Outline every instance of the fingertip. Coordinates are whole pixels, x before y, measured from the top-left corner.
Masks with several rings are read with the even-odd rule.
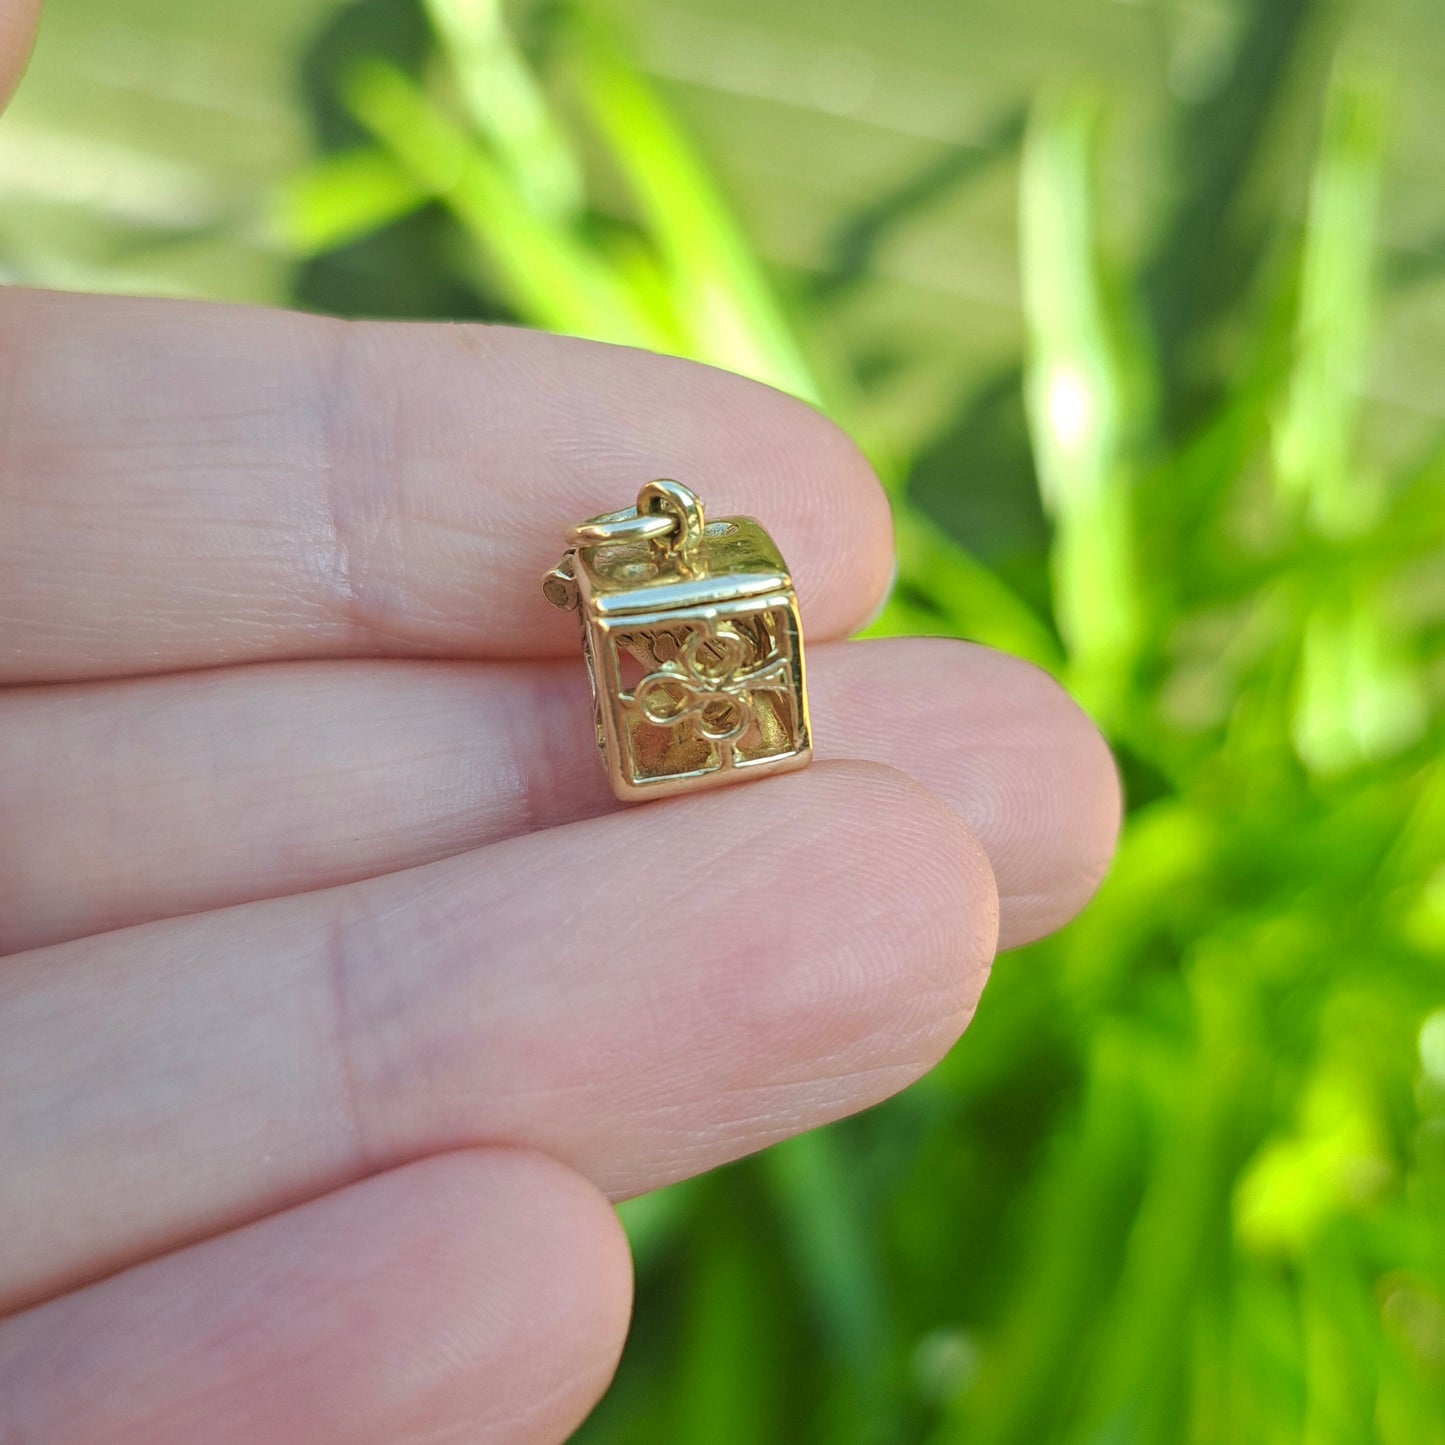
[[[468,1148],[412,1167],[430,1173],[431,1207],[447,1239],[435,1273],[456,1302],[446,1339],[431,1338],[427,1349],[449,1351],[460,1363],[454,1398],[427,1402],[425,1415],[445,1423],[466,1420],[491,1423],[481,1438],[516,1445],[563,1440],[577,1428],[610,1384],[626,1338],[632,1303],[632,1268],[627,1238],[611,1204],[592,1182],[549,1156],[525,1148]],[[499,1243],[511,1261],[509,1275],[524,1287],[499,1291]],[[514,1341],[514,1358],[498,1360],[498,1341]]]
[[[416,1160],[190,1247],[165,1254],[14,1316],[0,1332],[0,1437],[8,1426],[28,1439],[143,1441],[205,1439],[209,1445],[245,1445],[258,1440],[325,1440],[375,1445],[402,1440],[463,1439],[488,1445],[551,1445],[575,1430],[610,1381],[625,1333],[632,1291],[625,1243],[612,1209],[592,1185],[548,1157],[518,1149],[477,1147]]]
[[[786,480],[778,498],[778,518],[775,534],[794,569],[805,636],[817,642],[845,636],[863,627],[881,606],[892,583],[896,556],[891,506],[875,471],[855,439],[817,408],[782,393],[770,392],[778,407],[775,472]]]
[[[869,761],[821,762],[795,780],[810,821],[799,833],[815,876],[796,890],[798,906],[819,920],[811,948],[794,948],[803,965],[771,982],[750,980],[753,997],[766,996],[789,1034],[774,1045],[779,1053],[789,1046],[839,1071],[831,1092],[848,1107],[830,1101],[828,1118],[876,1102],[919,1078],[950,1049],[970,1022],[989,973],[998,929],[997,895],[989,859],[960,817],[913,777],[890,765]]]
[[[1039,940],[1067,924],[1087,905],[1109,870],[1121,825],[1123,800],[1120,776],[1112,751],[1097,725],[1057,678],[1031,662],[972,644],[942,644],[955,671],[968,670],[977,688],[980,671],[993,678],[1001,709],[994,721],[1002,747],[999,780],[1008,793],[1008,818],[984,813],[978,822],[979,832],[1008,838],[1008,857],[998,868],[1002,916],[999,944],[1001,951]]]
[[[1071,840],[1067,857],[1050,872],[1040,866],[1035,875],[1044,885],[1020,888],[1009,928],[1002,934],[1000,948],[1012,948],[1045,937],[1067,924],[1090,902],[1110,870],[1122,824],[1124,799],[1120,770],[1111,748],[1096,723],[1058,681],[1040,669],[1033,669],[1045,706],[1056,720],[1059,782],[1040,806],[1041,831]],[[1052,850],[1042,844],[1039,852],[1046,858]]]
[[[608,841],[608,857],[629,859],[634,887],[588,912],[591,939],[576,1022],[554,1035],[542,1067],[531,1048],[520,1096],[524,1113],[543,1088],[556,1100],[558,1072],[602,1123],[555,1106],[540,1144],[583,1170],[615,1198],[650,1189],[871,1105],[907,1086],[939,1060],[967,1026],[986,980],[997,930],[997,904],[989,860],[960,819],[911,777],[883,764],[842,761],[573,825],[574,837]],[[572,1062],[600,1032],[609,1040],[602,1065]]]
[[[23,73],[31,51],[39,9],[39,0],[0,0],[0,108],[5,104]]]
[[[1087,902],[1108,870],[1120,824],[1122,794],[1111,751],[1095,725],[1052,675],[1028,662],[987,647],[944,638],[889,638],[820,651],[809,674],[816,715],[833,723],[817,732],[819,749],[885,760],[906,769],[961,818],[987,852],[997,882],[1001,913],[998,946],[1006,949],[1041,938],[1069,921]]]
[[[999,936],[999,897],[992,866],[986,851],[960,814],[917,778],[892,765],[869,761],[823,764],[824,770],[838,770],[864,797],[860,806],[870,821],[874,856],[888,869],[913,918],[902,935],[912,996],[921,1003],[911,1040],[919,1075],[934,1065],[958,1039],[970,1021],[989,975]],[[885,850],[876,848],[880,839],[887,839]]]
[[[534,430],[545,437],[566,430],[566,456],[550,459],[544,444],[538,458],[539,475],[545,477],[552,459],[566,464],[555,484],[577,516],[627,505],[641,483],[655,476],[676,477],[697,492],[711,517],[752,516],[772,534],[790,568],[798,595],[805,634],[814,641],[841,636],[861,625],[881,600],[892,576],[893,548],[891,509],[876,473],[854,439],[817,407],[784,390],[718,367],[629,347],[486,328],[478,341],[490,367],[505,366],[528,377]]]

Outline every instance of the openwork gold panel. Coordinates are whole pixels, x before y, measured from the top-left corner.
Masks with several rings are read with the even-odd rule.
[[[798,615],[791,581],[771,539],[755,521],[739,517],[706,526],[695,497],[675,483],[654,483],[670,502],[681,494],[674,533],[636,536],[637,523],[658,515],[639,500],[637,512],[609,514],[573,530],[580,543],[543,582],[550,601],[579,610],[586,659],[592,682],[598,741],[617,795],[631,800],[734,780],[766,770],[802,766],[811,754]]]

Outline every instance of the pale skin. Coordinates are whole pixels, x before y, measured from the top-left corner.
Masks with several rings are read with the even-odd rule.
[[[0,1439],[51,1442],[561,1442],[610,1380],[630,1316],[630,1261],[610,1205],[880,1101],[932,1066],[971,1018],[995,951],[1057,929],[1085,902],[1107,865],[1119,818],[1115,772],[1099,735],[1053,682],[1022,662],[959,642],[840,640],[877,606],[890,576],[891,536],[883,493],[853,444],[810,409],[756,384],[685,362],[504,328],[341,324],[284,312],[0,291],[0,1419]],[[613,803],[593,750],[574,622],[546,605],[537,586],[571,521],[621,505],[658,474],[686,479],[715,512],[762,518],[793,565],[806,630],[818,760],[803,773],[633,809]],[[28,0],[0,0],[0,98],[18,78],[35,16]]]

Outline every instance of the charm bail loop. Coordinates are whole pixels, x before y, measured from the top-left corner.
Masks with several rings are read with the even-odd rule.
[[[568,528],[567,542],[572,547],[619,544],[631,541],[645,540],[662,545],[669,551],[690,551],[700,544],[705,528],[702,505],[696,494],[680,483],[669,479],[659,479],[646,483],[639,492],[634,509],[604,514]]]
[[[691,552],[701,543],[706,528],[702,504],[695,492],[680,483],[669,479],[658,479],[646,483],[639,492],[636,505],[639,515],[664,515],[674,520],[676,531],[659,540],[671,551]]]

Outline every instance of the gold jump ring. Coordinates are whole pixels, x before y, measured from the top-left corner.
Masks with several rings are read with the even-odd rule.
[[[680,529],[676,516],[658,511],[645,514],[613,514],[572,525],[566,534],[569,547],[579,547],[644,540],[661,541]]]

